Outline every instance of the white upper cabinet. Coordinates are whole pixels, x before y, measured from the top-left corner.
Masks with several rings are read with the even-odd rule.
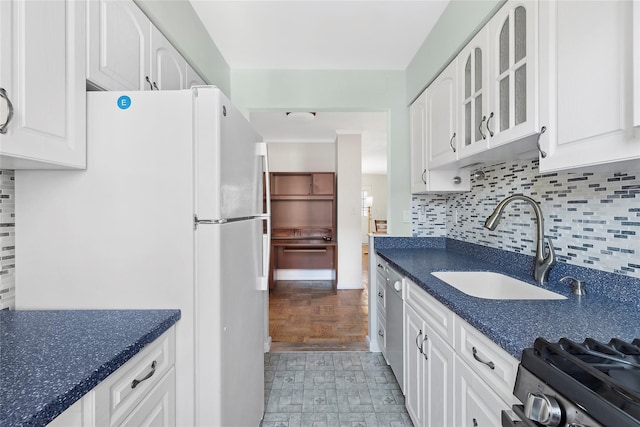
[[[87,2],[88,6],[87,41],[87,79],[92,86],[104,90],[160,90],[189,88],[193,86],[206,84],[203,80],[133,1],[113,0],[92,0]]]
[[[489,104],[488,71],[489,67],[488,54],[488,30],[484,27],[461,52],[457,57],[460,88],[458,92],[458,110],[461,114],[459,127],[460,133],[458,140],[458,158],[466,157],[488,149],[489,133],[486,127],[489,111]]]
[[[151,58],[152,82],[154,89],[163,90],[185,89],[186,85],[186,67],[187,63],[173,46],[160,32],[155,26],[151,26]]]
[[[547,129],[541,137],[540,171],[566,170],[605,165],[610,168],[638,167],[640,156],[640,130],[637,126],[639,103],[637,91],[634,99],[634,90],[640,83],[638,67],[634,68],[634,54],[638,61],[638,35],[634,40],[633,35],[640,25],[638,1],[609,1],[587,2],[546,1],[540,3],[541,39],[541,122]]]
[[[633,3],[633,56],[634,60],[633,67],[634,105],[634,127],[640,127],[640,1],[636,0]]]
[[[485,129],[488,134],[490,148],[514,141],[538,132],[538,1],[508,1],[489,22],[489,112],[485,123]]]
[[[85,27],[85,2],[55,0],[43,2],[2,0],[0,4],[0,84],[2,95],[0,99],[0,121],[1,169],[86,168]]]
[[[111,0],[93,0],[88,2],[87,43],[88,47],[87,80],[103,90],[151,90],[145,78],[150,76],[150,22],[140,9],[131,1]]]
[[[426,131],[426,138],[428,150],[428,164],[432,168],[453,163],[457,158],[458,131],[457,114],[457,84],[456,61],[452,61],[426,90],[427,98],[426,110],[427,114]]]
[[[426,118],[426,90],[414,102],[410,107],[409,111],[410,115],[410,146],[411,168],[411,190],[412,194],[424,192],[427,190],[427,185],[426,176],[427,172],[426,163],[425,126]]]
[[[470,191],[470,180],[469,171],[465,169],[459,169],[455,166],[433,170],[429,166],[428,154],[430,149],[426,138],[427,130],[427,91],[424,91],[410,107],[410,138],[411,160],[411,190],[412,194],[420,193]]]

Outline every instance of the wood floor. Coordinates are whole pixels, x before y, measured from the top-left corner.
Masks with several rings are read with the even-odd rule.
[[[269,326],[272,343],[271,351],[310,351],[369,350],[365,342],[368,329],[368,299],[367,254],[363,251],[363,273],[362,278],[364,290],[339,290],[334,294],[329,281],[278,281],[269,296]]]

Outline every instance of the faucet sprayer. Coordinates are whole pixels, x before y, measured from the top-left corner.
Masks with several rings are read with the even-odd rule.
[[[547,243],[549,250],[546,256],[544,254],[544,224],[543,215],[540,207],[535,200],[522,194],[515,194],[504,199],[498,204],[493,212],[486,220],[484,226],[491,231],[495,230],[500,220],[505,207],[511,202],[517,200],[528,202],[533,208],[536,217],[537,225],[537,236],[536,251],[534,273],[534,279],[540,284],[544,284],[547,280],[549,272],[556,262],[555,252],[551,242],[548,238]]]

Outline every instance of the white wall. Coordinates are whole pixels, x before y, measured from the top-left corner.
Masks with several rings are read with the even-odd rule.
[[[271,171],[278,172],[335,172],[336,168],[335,143],[267,143],[270,166]]]
[[[361,211],[361,134],[339,134],[336,143],[336,178],[338,183],[337,206],[337,223],[338,263],[338,289],[362,289],[361,277],[362,273],[361,260],[362,253],[361,244],[361,222],[362,218]]]
[[[362,182],[361,183],[362,189],[367,188],[369,196],[373,197],[373,201],[371,209],[371,232],[375,231],[373,219],[383,220],[387,219],[387,174],[363,174],[361,177]],[[368,238],[367,234],[368,230],[367,224],[368,220],[367,217],[362,217],[362,226],[361,230],[362,234],[362,243],[364,244],[368,243]]]

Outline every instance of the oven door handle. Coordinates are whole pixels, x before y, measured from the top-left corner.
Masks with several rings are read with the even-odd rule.
[[[524,415],[524,405],[513,405],[512,408],[514,412],[521,420],[513,424],[519,427],[521,426],[530,427],[538,427],[538,424],[534,422]],[[504,425],[504,416],[503,419],[503,427]]]

